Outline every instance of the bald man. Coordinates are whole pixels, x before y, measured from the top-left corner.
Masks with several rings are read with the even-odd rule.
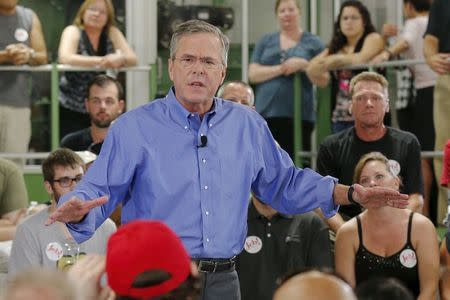
[[[243,81],[234,80],[236,81],[229,81],[223,84],[218,91],[217,95],[221,98],[235,102],[254,108],[254,94],[252,89],[250,85],[249,85]]]
[[[327,300],[331,299],[338,300],[355,300],[357,299],[349,285],[334,275],[314,270],[301,273],[287,279],[281,285],[275,292],[273,300],[285,300],[304,299]]]

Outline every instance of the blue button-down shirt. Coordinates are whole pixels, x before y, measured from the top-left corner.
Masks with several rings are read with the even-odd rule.
[[[335,178],[321,176],[312,170],[295,168],[289,156],[277,146],[263,118],[250,108],[215,97],[213,108],[201,119],[198,114],[188,112],[177,100],[172,89],[165,98],[156,100],[121,116],[111,127],[102,147],[100,155],[73,192],[66,194],[59,202],[59,206],[74,195],[82,199],[93,199],[107,194],[110,200],[102,206],[94,209],[79,224],[68,224],[68,228],[78,242],[88,239],[121,201],[123,203],[122,218],[124,223],[137,219],[155,219],[164,221],[179,235],[191,256],[195,258],[229,258],[241,252],[246,235],[246,223],[249,191],[253,190],[257,197],[282,213],[301,213],[320,207],[327,217],[334,215],[337,209],[332,198]],[[201,135],[207,135],[206,147],[201,147]]]

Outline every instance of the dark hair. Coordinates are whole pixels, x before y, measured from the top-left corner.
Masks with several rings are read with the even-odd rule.
[[[369,279],[358,285],[355,291],[358,300],[383,300],[387,299],[392,300],[411,300],[415,299],[411,291],[406,288],[402,282],[395,278],[386,278],[378,277]]]
[[[429,0],[404,0],[403,2],[404,4],[409,3],[412,5],[417,12],[426,12],[430,10],[431,5],[431,1]]]
[[[335,22],[334,27],[333,33],[331,41],[329,45],[329,53],[332,54],[336,53],[340,50],[347,44],[347,40],[346,36],[342,32],[340,26],[340,21],[344,8],[349,7],[354,7],[358,10],[362,17],[364,29],[363,35],[361,37],[355,47],[355,52],[358,52],[362,47],[364,41],[367,35],[376,31],[374,26],[372,23],[369,11],[360,1],[354,0],[348,0],[343,3],[340,8],[339,14]]]
[[[90,92],[91,87],[95,85],[95,86],[104,87],[110,84],[114,84],[116,86],[118,93],[118,100],[122,100],[124,95],[123,88],[119,81],[116,79],[110,76],[103,74],[101,74],[96,76],[89,82],[87,90],[87,94],[86,98],[90,99],[89,98]]]
[[[83,160],[73,151],[69,149],[65,148],[61,148],[56,150],[55,150],[49,154],[47,158],[43,161],[42,165],[42,169],[44,180],[47,181],[52,182],[54,178],[55,174],[55,166],[69,167],[75,168],[81,166],[84,171],[85,167]]]

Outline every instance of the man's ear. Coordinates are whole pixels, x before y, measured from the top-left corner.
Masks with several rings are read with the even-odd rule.
[[[352,115],[352,107],[353,103],[351,100],[348,110],[350,115]]]
[[[168,72],[170,80],[173,82],[173,69],[174,65],[173,61],[169,56],[168,61]]]
[[[48,181],[44,181],[44,186],[48,194],[52,195],[53,193],[53,189],[51,183]]]
[[[119,100],[119,113],[122,114],[124,110],[125,105],[125,101],[123,100]]]
[[[388,98],[386,100],[386,105],[385,112],[388,113],[389,113],[390,109],[390,102]]]

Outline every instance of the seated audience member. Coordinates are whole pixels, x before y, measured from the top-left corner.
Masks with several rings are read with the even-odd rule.
[[[50,196],[51,204],[48,208],[41,211],[28,218],[18,226],[16,235],[12,245],[11,254],[8,271],[10,276],[14,276],[18,272],[29,267],[42,265],[56,268],[59,260],[63,257],[63,245],[68,240],[73,240],[69,232],[64,224],[57,222],[48,226],[44,225],[50,213],[54,211],[57,203],[62,195],[72,190],[81,179],[84,173],[84,164],[81,158],[71,150],[63,148],[51,152],[47,158],[43,161],[42,168],[44,179],[44,186]],[[107,219],[96,231],[92,238],[80,244],[80,253],[97,253],[101,254],[105,253],[107,240],[111,234],[115,231],[116,227],[110,219]]]
[[[382,75],[372,72],[364,72],[351,79],[349,90],[351,98],[350,110],[355,120],[354,126],[331,136],[327,137],[320,145],[317,160],[317,171],[323,175],[328,175],[338,178],[340,183],[351,184],[355,167],[362,155],[374,151],[382,152],[388,159],[393,169],[403,180],[401,191],[409,195],[409,208],[420,213],[423,201],[423,188],[420,159],[420,145],[415,136],[410,133],[390,127],[384,125],[383,121],[385,114],[389,110],[388,83]],[[342,217],[346,220],[357,215],[361,212],[361,207],[357,205],[341,206],[338,214],[326,222],[335,233],[344,222]]]
[[[47,63],[47,51],[40,21],[37,15],[30,9],[17,4],[18,0],[0,0],[0,65],[4,66],[39,65]],[[13,153],[24,153],[28,152],[28,146],[31,135],[31,106],[32,102],[29,85],[30,83],[30,72],[18,71],[0,71],[0,152]],[[24,162],[23,159],[14,159],[15,162],[22,166]]]
[[[87,113],[89,114],[91,126],[68,134],[61,141],[61,147],[68,148],[75,151],[83,151],[88,150],[95,153],[91,148],[94,145],[103,143],[111,123],[124,111],[123,89],[120,83],[115,79],[109,76],[101,74],[97,76],[89,83],[87,97],[84,102]]]
[[[18,223],[26,213],[26,209],[28,205],[28,196],[23,175],[19,169],[15,164],[8,160],[0,158],[0,237],[0,241],[11,240],[14,238],[16,227]]]
[[[373,278],[366,281],[357,287],[355,292],[358,299],[359,300],[413,300],[415,299],[410,291],[405,287],[403,283],[398,280],[394,278]]]
[[[240,284],[242,299],[271,299],[276,288],[276,280],[283,275],[290,271],[307,267],[332,267],[332,260],[329,237],[328,228],[318,215],[313,212],[297,215],[283,215],[259,200],[252,194],[249,207],[247,225],[248,229],[244,249],[237,257],[237,268]]]
[[[393,277],[399,279],[418,299],[435,299],[438,287],[439,267],[438,244],[436,230],[429,219],[408,209],[400,209],[387,207],[381,208],[373,208],[369,207],[356,217],[344,224],[338,232],[335,245],[335,261],[336,271],[347,280],[352,287],[358,286],[369,279],[379,277]],[[365,187],[389,187],[395,189],[399,189],[401,182],[395,171],[387,158],[379,152],[372,152],[363,156],[355,167],[354,182]]]
[[[253,90],[250,85],[243,81],[235,80],[233,81],[229,81],[224,83],[219,89],[217,93],[218,97],[245,105],[249,107],[254,108],[254,95]]]
[[[332,299],[337,300],[356,300],[355,294],[353,293],[352,289],[345,281],[330,273],[316,270],[312,270],[299,273],[294,273],[284,279],[283,281],[276,291],[273,298],[275,300],[292,300],[303,299],[326,300]]]
[[[43,268],[30,268],[32,269],[22,271],[16,275],[8,282],[5,293],[1,299],[6,300],[27,300],[31,299],[36,300],[86,300],[83,298],[79,298],[76,289],[73,284],[66,275],[62,271]]]
[[[148,299],[152,297],[161,296],[159,299],[198,299],[200,286],[190,286],[192,290],[188,290],[182,285],[188,283],[187,279],[191,271],[192,266],[187,252],[178,236],[167,226],[163,223],[158,221],[145,221],[133,221],[120,227],[109,239],[106,257],[106,273],[109,286],[118,295],[118,299]],[[187,293],[183,297],[180,293]],[[181,287],[185,291],[180,291]]]
[[[114,24],[114,10],[111,0],[85,0],[78,10],[73,24],[66,27],[62,33],[58,53],[59,63],[77,66],[109,68],[113,69],[136,65],[137,60],[136,55],[121,32]],[[88,126],[89,120],[85,106],[85,101],[87,86],[99,72],[65,72],[62,76],[60,82],[60,111],[61,137]]]

